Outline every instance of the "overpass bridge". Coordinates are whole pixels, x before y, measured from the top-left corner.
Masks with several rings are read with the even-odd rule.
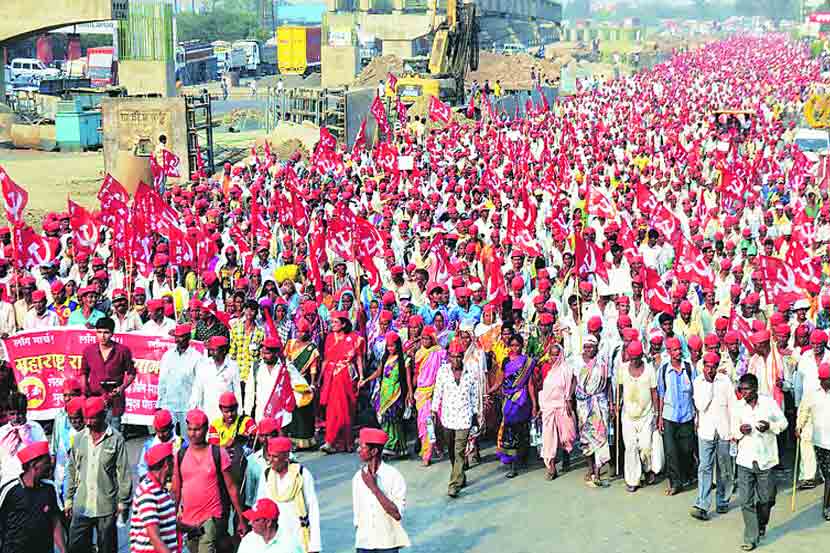
[[[36,7],[30,2],[19,0],[0,0],[0,12],[3,16],[0,20],[0,44],[10,41],[20,39],[70,25],[127,18],[129,0],[49,0]]]

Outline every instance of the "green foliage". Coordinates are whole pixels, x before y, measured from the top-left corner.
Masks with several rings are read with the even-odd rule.
[[[256,11],[229,11],[223,8],[217,8],[216,10],[203,14],[181,13],[177,15],[177,33],[179,41],[200,40],[211,42],[217,40],[233,41],[257,36],[260,27],[257,16]]]

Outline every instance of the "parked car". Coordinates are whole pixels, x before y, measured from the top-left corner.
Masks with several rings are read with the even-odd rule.
[[[60,70],[46,67],[39,59],[33,58],[15,58],[11,64],[11,71],[12,79],[16,80],[21,77],[41,79],[48,78],[58,78],[61,74]]]

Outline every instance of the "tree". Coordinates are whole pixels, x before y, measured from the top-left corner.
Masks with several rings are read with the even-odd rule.
[[[260,25],[255,12],[230,12],[223,9],[218,9],[204,14],[181,13],[177,15],[177,26],[178,40],[183,41],[194,40],[211,41],[220,40],[231,41],[255,37]]]

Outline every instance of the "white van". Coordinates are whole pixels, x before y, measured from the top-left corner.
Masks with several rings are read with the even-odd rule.
[[[35,58],[15,58],[11,64],[11,72],[13,80],[22,77],[29,78],[33,77],[37,79],[52,78],[60,77],[61,73],[60,70],[46,67],[41,61]]]
[[[795,133],[794,142],[813,164],[811,173],[816,176],[820,166],[820,159],[830,154],[830,135],[827,130],[823,130],[808,128],[798,128]]]

